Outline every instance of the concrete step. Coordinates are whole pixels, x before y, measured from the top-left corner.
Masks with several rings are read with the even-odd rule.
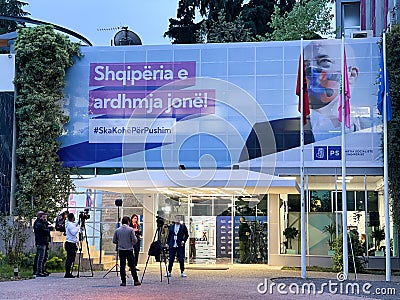
[[[92,264],[91,262],[92,268],[92,269],[97,271],[100,270],[106,270],[113,267],[116,263],[116,261],[114,260],[110,260],[106,262],[101,263],[95,263],[91,257]],[[90,271],[90,260],[87,258],[81,258],[80,265],[80,270],[85,271]],[[79,260],[79,255],[77,255],[77,257],[75,261],[75,265],[78,266]]]
[[[52,237],[52,242],[59,242],[64,243],[66,238],[63,233],[64,232],[55,231],[51,231],[50,233],[51,239]]]
[[[95,249],[89,249],[89,252],[91,257],[100,256],[100,251]],[[84,257],[88,257],[88,253],[87,248],[82,248],[82,252],[84,256]],[[101,254],[102,256],[106,256],[104,249],[103,251],[102,249]]]
[[[96,249],[96,246],[92,245],[91,245],[88,247],[87,246],[85,241],[83,241],[82,244],[82,254],[83,252],[86,256],[88,252],[88,248],[89,248],[89,251],[91,255],[95,256],[99,256],[100,251]],[[105,251],[103,249],[102,251],[102,255],[105,255]]]
[[[106,255],[107,256],[102,256],[101,259],[101,263],[106,263],[111,261],[115,261],[115,257],[114,256],[110,256]],[[92,257],[91,255],[92,262],[97,264],[100,263],[100,256],[98,256]],[[83,258],[87,258],[89,257],[85,257]]]
[[[108,270],[116,265],[116,261],[114,260],[115,261],[106,262],[102,263],[103,269],[104,270]]]

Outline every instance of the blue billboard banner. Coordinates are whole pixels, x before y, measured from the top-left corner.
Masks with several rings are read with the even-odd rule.
[[[64,110],[71,119],[61,140],[62,146],[59,153],[66,166],[93,167],[176,168],[179,164],[190,168],[207,167],[230,167],[236,164],[247,167],[258,168],[266,166],[271,169],[284,162],[287,167],[299,167],[300,125],[299,100],[296,94],[300,41],[284,42],[179,45],[100,47],[82,47],[83,56],[67,71]],[[322,167],[340,166],[340,158],[336,153],[341,144],[341,125],[338,112],[341,72],[341,40],[336,40],[304,41],[305,74],[309,98],[310,113],[305,124],[305,160],[308,166],[320,166],[320,160],[326,160]],[[350,88],[350,128],[346,130],[346,156],[349,166],[381,166],[380,138],[382,121],[377,109],[377,76],[379,72],[379,50],[376,38],[350,39],[345,40],[348,79]]]

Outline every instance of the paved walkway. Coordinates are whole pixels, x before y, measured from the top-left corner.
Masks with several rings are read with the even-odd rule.
[[[52,274],[48,277],[6,282],[0,282],[0,299],[63,299],[123,299],[261,299],[339,299],[343,300],[368,298],[377,299],[400,299],[400,278],[396,276],[391,283],[386,283],[384,275],[360,275],[357,281],[351,281],[338,282],[334,273],[307,272],[308,280],[301,280],[299,271],[282,271],[270,268],[266,269],[259,265],[237,265],[215,266],[219,269],[212,269],[212,266],[190,266],[186,271],[188,278],[179,278],[179,271],[175,268],[168,283],[165,277],[160,278],[160,264],[154,264],[147,267],[143,280],[142,286],[134,287],[131,278],[128,278],[126,287],[119,287],[120,279],[115,272],[110,272],[104,278],[105,272],[95,272],[93,277],[82,277],[91,273],[81,273],[81,278],[64,279],[62,273]],[[289,291],[301,290],[302,285],[307,291],[314,284],[317,291],[324,290],[323,294],[310,294],[306,293],[294,295]],[[361,289],[357,297],[346,292],[346,288],[351,291],[356,291],[357,286]],[[397,295],[377,295],[376,291],[388,292]],[[139,278],[142,278],[144,266],[140,266]],[[164,275],[165,265],[161,266]],[[363,287],[366,293],[362,292]]]

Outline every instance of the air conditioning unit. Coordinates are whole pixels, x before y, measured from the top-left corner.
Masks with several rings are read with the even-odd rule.
[[[364,38],[373,37],[373,31],[371,30],[364,30],[360,31],[355,31],[351,32],[351,38]]]

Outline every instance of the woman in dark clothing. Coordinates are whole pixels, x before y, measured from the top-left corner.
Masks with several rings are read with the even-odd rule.
[[[142,238],[142,233],[140,224],[139,220],[139,216],[137,214],[133,214],[131,217],[131,222],[130,227],[132,227],[134,229],[136,237],[137,237],[137,242],[135,246],[134,245],[135,266],[137,271],[139,271],[139,269],[137,267],[138,260],[139,256],[140,249],[140,245]]]

